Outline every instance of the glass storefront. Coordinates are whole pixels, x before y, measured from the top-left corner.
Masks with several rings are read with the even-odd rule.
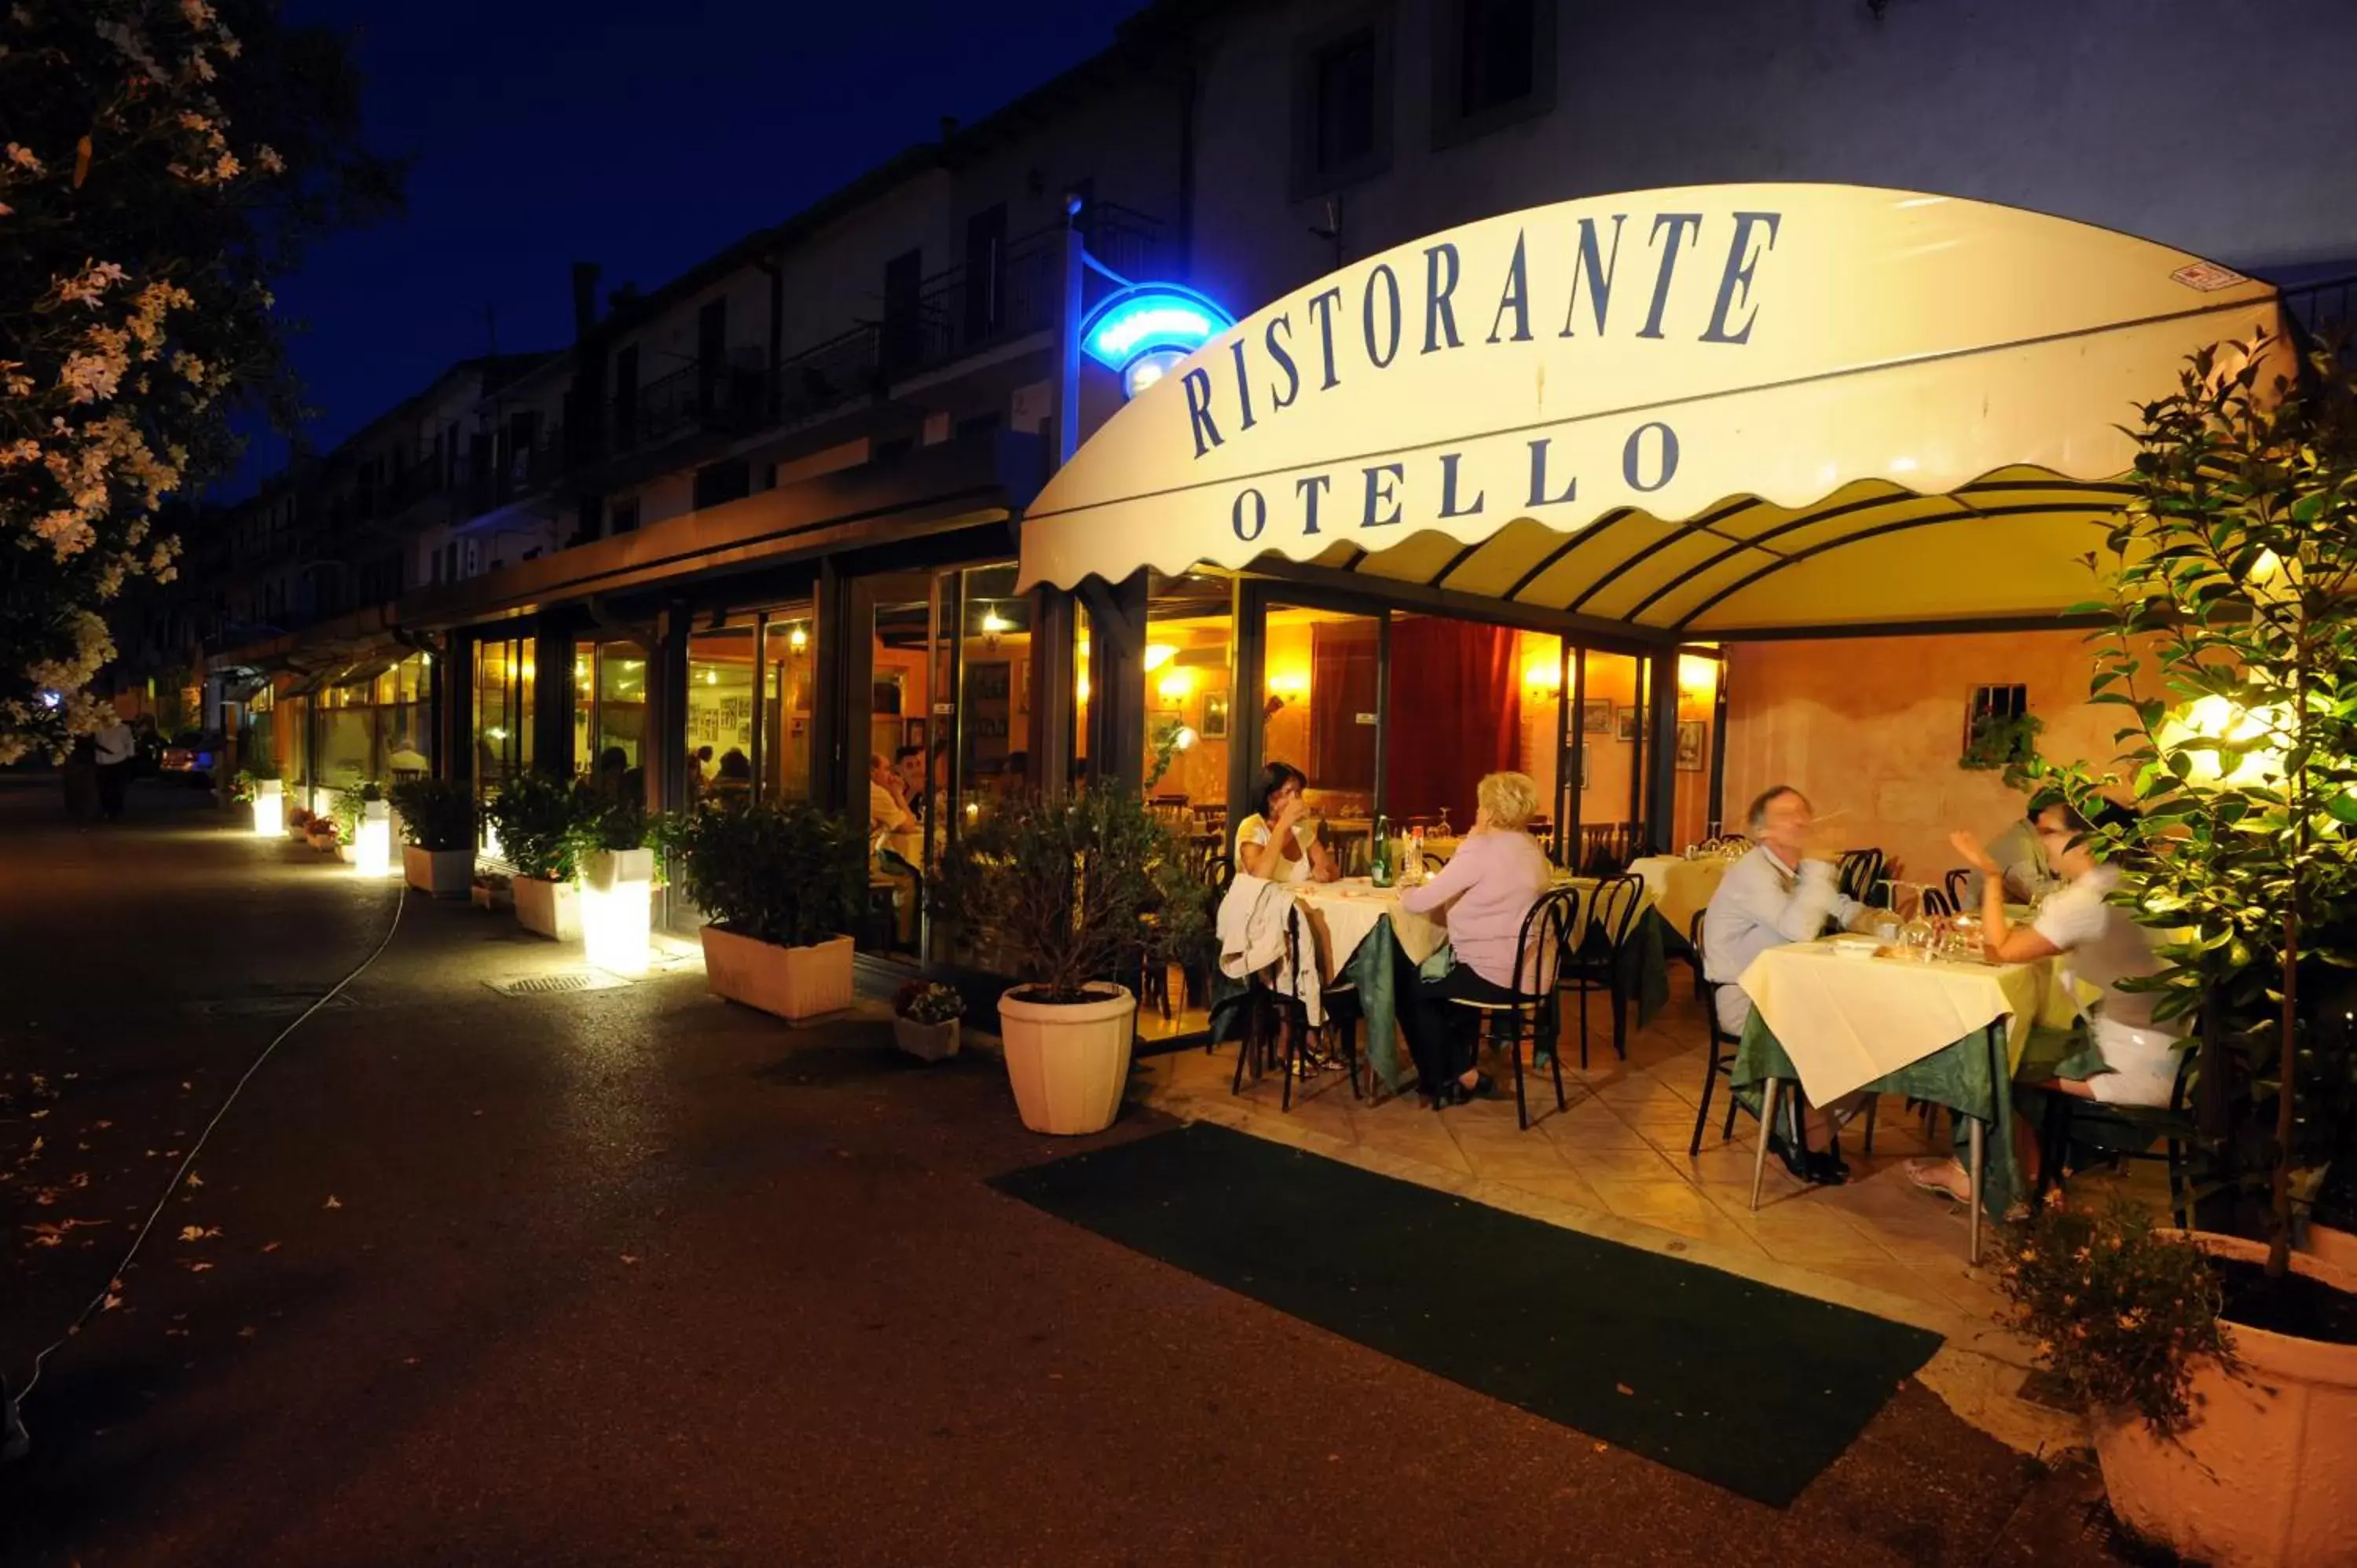
[[[533,765],[533,692],[536,671],[533,639],[529,637],[478,639],[474,648],[471,714],[475,789],[479,797],[489,797],[503,781],[530,770]]]
[[[757,770],[763,797],[781,800],[807,800],[812,795],[812,729],[815,695],[816,622],[808,604],[770,612],[763,634],[760,752]]]
[[[648,659],[642,647],[627,640],[597,641],[583,639],[574,646],[573,757],[576,774],[588,776],[601,787],[618,793],[642,795]]]
[[[433,725],[428,654],[418,652],[358,677],[327,684],[313,696],[255,703],[257,741],[284,726],[286,748],[280,760],[284,778],[305,779],[317,790],[355,789],[372,782],[384,787],[404,779],[422,777],[432,771]]]

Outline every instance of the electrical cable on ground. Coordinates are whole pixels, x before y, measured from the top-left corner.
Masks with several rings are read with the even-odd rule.
[[[59,1337],[34,1357],[32,1377],[15,1395],[20,1406],[38,1386],[47,1359],[81,1331],[123,1284],[124,1276],[170,1199],[179,1188],[212,1132],[223,1119],[242,1091],[280,1045],[371,966],[390,945],[399,928],[406,888],[396,882],[393,915],[382,939],[368,956],[277,1034],[245,1069],[187,1152],[107,1282]]]

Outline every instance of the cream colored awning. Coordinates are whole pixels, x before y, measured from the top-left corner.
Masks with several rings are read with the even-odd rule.
[[[1281,559],[1700,636],[1758,629],[2007,618],[2051,612],[2089,596],[2083,560],[2123,497],[2136,406],[2172,390],[2189,351],[2280,328],[2273,287],[2152,242],[2043,215],[1950,198],[1836,186],[1726,186],[1584,199],[1485,220],[1375,255],[1284,297],[1218,337],[1107,422],[1039,495],[1021,525],[1024,585]]]

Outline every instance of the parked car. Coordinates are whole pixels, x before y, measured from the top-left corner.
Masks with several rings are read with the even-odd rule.
[[[160,776],[166,780],[181,782],[194,787],[211,788],[213,770],[222,743],[218,732],[183,731],[163,750],[158,767]]]

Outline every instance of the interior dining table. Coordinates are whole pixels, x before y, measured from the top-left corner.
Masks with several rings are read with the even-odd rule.
[[[2011,1080],[2035,1030],[2072,1027],[2076,1009],[2050,959],[1997,965],[1964,956],[1931,958],[1855,936],[1770,947],[1752,961],[1737,982],[1753,1004],[1733,1063],[1732,1082],[1738,1094],[1757,1095],[1764,1127],[1773,1116],[1779,1086],[1797,1082],[1809,1102],[1822,1106],[1857,1090],[1909,1096],[1953,1110],[1957,1150],[1980,1197],[1968,1227],[1969,1255],[1978,1262],[1982,1211],[1999,1219],[2022,1193],[2011,1137]],[[1767,1150],[1764,1137],[1755,1151],[1753,1204],[1756,1208]]]
[[[1708,905],[1733,860],[1716,854],[1693,856],[1660,855],[1641,857],[1631,862],[1628,870],[1646,883],[1665,924],[1684,945],[1695,917]]]

